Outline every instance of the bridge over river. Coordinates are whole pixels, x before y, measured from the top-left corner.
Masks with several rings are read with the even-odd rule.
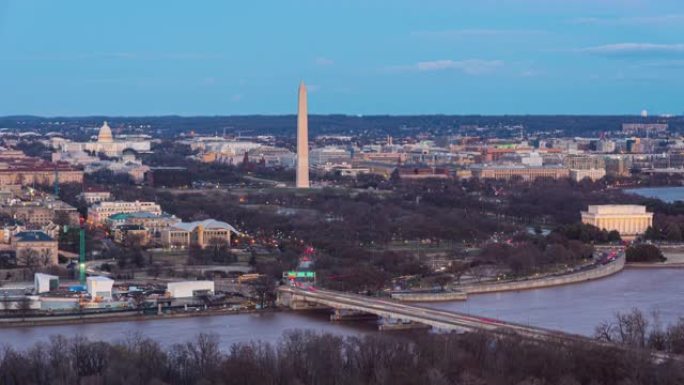
[[[500,334],[514,334],[538,340],[555,340],[561,342],[598,342],[589,337],[558,331],[467,314],[421,307],[373,297],[312,288],[306,289],[290,286],[283,286],[278,289],[278,301],[280,305],[292,307],[292,309],[333,308],[338,315],[342,311],[350,311],[359,314],[369,314],[386,319],[391,319],[431,326],[441,330],[463,332],[485,331]]]
[[[427,325],[444,331],[470,332],[485,331],[489,333],[501,335],[516,335],[536,341],[563,343],[590,343],[607,347],[626,349],[631,348],[601,341],[585,336],[532,326],[519,324],[461,313],[427,308],[374,297],[312,288],[306,289],[290,286],[280,286],[278,290],[278,304],[296,309],[320,308],[325,307],[335,309],[337,314],[344,310],[373,315],[387,319],[392,319]],[[660,362],[670,359],[684,361],[684,357],[665,353],[651,351],[650,355],[656,361]]]

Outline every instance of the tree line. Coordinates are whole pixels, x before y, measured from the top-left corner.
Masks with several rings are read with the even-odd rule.
[[[71,385],[75,384],[140,385],[254,385],[355,385],[360,384],[385,385],[446,385],[451,384],[474,385],[538,385],[543,384],[566,385],[623,385],[627,384],[660,385],[681,384],[684,380],[684,369],[679,361],[654,362],[647,351],[610,348],[589,344],[529,343],[515,336],[497,338],[478,333],[458,334],[410,334],[406,335],[374,334],[346,337],[302,331],[285,333],[277,344],[256,341],[236,344],[222,350],[217,335],[200,334],[194,341],[165,347],[153,340],[137,335],[115,343],[88,340],[82,337],[67,338],[57,335],[22,352],[7,346],[0,351],[0,382],[9,385]]]

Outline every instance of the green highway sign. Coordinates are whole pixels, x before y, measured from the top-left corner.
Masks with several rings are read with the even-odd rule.
[[[285,274],[288,279],[292,279],[305,278],[315,279],[316,276],[315,272],[311,271],[289,271]]]

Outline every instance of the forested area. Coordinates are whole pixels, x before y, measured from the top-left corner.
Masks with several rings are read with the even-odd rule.
[[[232,224],[256,239],[257,243],[267,245],[273,239],[277,240],[280,257],[274,262],[256,267],[279,278],[283,271],[293,267],[303,247],[310,245],[318,250],[316,268],[324,284],[340,289],[357,290],[374,290],[385,286],[392,276],[426,273],[426,269],[415,253],[403,253],[387,250],[389,244],[401,243],[406,240],[417,241],[426,239],[432,242],[474,242],[485,239],[492,233],[498,231],[511,231],[514,227],[497,221],[474,210],[455,207],[436,206],[426,199],[417,203],[413,195],[403,196],[396,194],[359,193],[350,195],[333,189],[307,194],[299,194],[288,191],[267,190],[243,195],[217,191],[182,193],[161,192],[145,188],[137,189],[115,189],[116,197],[128,200],[142,199],[151,196],[166,210],[186,220],[199,220],[212,217]],[[345,278],[326,281],[326,277]]]
[[[221,350],[216,335],[200,335],[192,342],[163,347],[157,342],[136,335],[118,343],[91,341],[81,337],[72,338],[54,337],[25,351],[6,348],[0,350],[0,383],[8,385],[101,385],[209,385],[355,385],[359,384],[388,385],[539,385],[543,384],[564,385],[673,385],[684,383],[684,370],[678,361],[654,362],[647,351],[603,347],[589,343],[564,345],[531,343],[514,336],[498,338],[482,334],[428,334],[406,335],[376,334],[354,337],[344,337],[295,331],[284,334],[279,344],[269,344],[256,341],[234,345],[229,349]]]

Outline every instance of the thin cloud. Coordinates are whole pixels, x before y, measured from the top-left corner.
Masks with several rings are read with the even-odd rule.
[[[205,86],[212,86],[216,85],[218,81],[217,80],[215,77],[206,77],[202,79],[201,79],[199,83],[200,85]]]
[[[636,66],[638,68],[647,68],[670,69],[679,69],[684,68],[684,60],[662,60],[660,61],[650,61],[645,63],[641,63]]]
[[[684,55],[684,44],[665,44],[643,43],[619,43],[583,48],[574,51],[578,52],[610,57],[633,56],[652,56],[675,55]]]
[[[324,57],[317,57],[314,61],[315,64],[319,66],[329,66],[334,64],[335,63],[334,60]]]
[[[655,25],[678,24],[684,22],[684,14],[665,14],[661,15],[632,17],[601,18],[595,17],[588,17],[578,18],[570,20],[570,24],[585,25],[608,26],[627,26],[650,25]]]
[[[411,33],[411,36],[420,38],[439,39],[472,38],[489,38],[512,37],[528,36],[535,35],[544,34],[546,31],[537,30],[515,29],[453,29],[449,30],[421,31],[415,31]]]
[[[426,61],[419,62],[413,65],[389,67],[390,72],[426,72],[449,71],[456,71],[471,75],[478,75],[493,72],[504,66],[504,62],[499,60],[490,60],[472,59],[456,61],[447,59],[442,60]]]
[[[189,61],[196,60],[202,60],[219,59],[221,55],[210,53],[184,52],[139,53],[133,52],[96,52],[92,53],[58,53],[54,54],[50,53],[31,54],[22,56],[8,57],[3,57],[4,60],[18,60],[22,61],[26,60],[37,61],[71,61],[94,60],[127,60],[131,61],[140,60],[185,60]]]

